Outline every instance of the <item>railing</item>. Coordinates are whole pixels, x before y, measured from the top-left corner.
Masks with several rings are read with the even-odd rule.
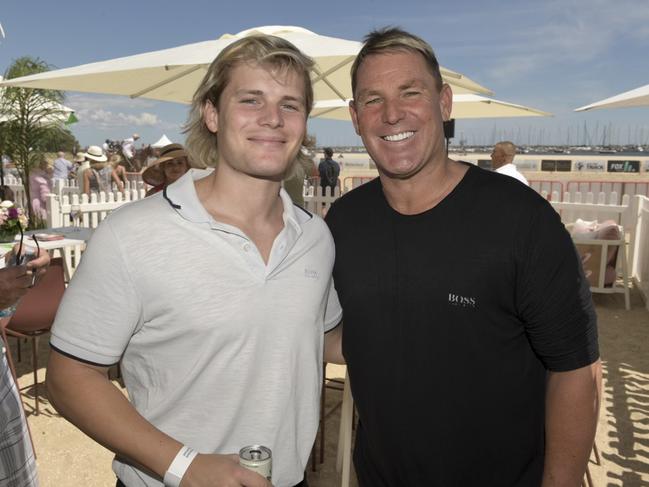
[[[22,181],[21,179],[11,175],[4,175],[4,184],[10,188],[14,195],[14,203],[18,206],[22,208],[27,208],[27,199]]]
[[[558,192],[554,191],[548,199],[560,215],[563,223],[572,223],[577,219],[605,221],[610,219],[623,226],[628,247],[632,278],[643,295],[649,310],[649,198],[642,195],[633,196],[623,195],[619,205],[617,192],[608,193],[599,192],[596,202],[594,193],[585,194],[565,192],[561,202]],[[90,198],[85,194],[60,195],[50,194],[47,200],[48,219],[47,226],[51,228],[73,226],[96,228],[103,219],[113,210],[126,203],[144,198],[145,194],[144,187],[124,192],[92,194]],[[340,187],[336,187],[332,193],[329,187],[324,195],[319,186],[305,186],[305,208],[313,213],[324,216],[332,204],[341,194]]]
[[[92,193],[89,199],[85,193],[81,195],[77,194],[59,196],[55,194],[49,194],[47,201],[47,227],[52,228],[74,226],[89,228],[96,228],[111,211],[129,202],[145,198],[145,189],[133,190],[122,193],[118,192],[112,193]]]
[[[14,194],[14,200],[18,207],[27,208],[27,201],[22,179],[16,177],[11,175],[4,176],[5,185],[9,187]],[[76,179],[70,179],[64,180],[56,178],[53,182],[52,192],[60,197],[68,195],[71,199],[74,194],[80,195],[83,191],[78,187]],[[141,173],[126,173],[127,179],[125,186],[124,193],[132,193],[133,190],[139,191],[146,188],[146,186],[141,177]],[[112,192],[117,193],[119,192],[116,184],[112,182]]]
[[[340,186],[335,187],[333,191],[331,187],[322,188],[319,186],[311,186],[307,188],[305,187],[304,201],[305,209],[322,217],[324,217],[334,201],[341,196]],[[323,189],[325,190],[323,194]]]
[[[540,194],[550,195],[551,201],[557,201],[553,197],[554,194],[562,195],[564,191],[564,187],[563,182],[554,180],[528,180],[530,187]]]

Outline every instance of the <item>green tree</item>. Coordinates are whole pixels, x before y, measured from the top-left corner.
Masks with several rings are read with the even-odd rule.
[[[61,106],[64,96],[61,91],[18,87],[5,87],[0,97],[0,117],[2,128],[0,132],[0,149],[11,157],[22,180],[28,202],[30,226],[36,224],[32,207],[29,183],[30,170],[37,165],[43,156],[43,142],[51,138],[52,134],[61,131],[62,122],[67,118]],[[51,68],[45,61],[30,57],[22,57],[13,61],[4,76],[6,80],[47,71]]]

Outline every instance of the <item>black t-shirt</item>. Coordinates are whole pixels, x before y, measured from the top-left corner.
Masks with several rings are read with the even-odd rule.
[[[338,199],[326,216],[336,244],[334,281],[343,309],[343,352],[349,368],[352,391],[360,415],[354,458],[359,481],[363,487],[440,486],[540,486],[544,457],[544,407],[546,370],[565,371],[589,365],[598,358],[596,320],[589,289],[572,241],[552,207],[537,193],[512,178],[471,166],[457,187],[435,207],[419,215],[400,215],[387,204],[378,178]]]

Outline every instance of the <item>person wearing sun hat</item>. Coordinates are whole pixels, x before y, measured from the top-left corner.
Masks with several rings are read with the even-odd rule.
[[[107,193],[112,190],[112,182],[116,183],[120,191],[123,191],[124,186],[117,176],[113,167],[107,163],[107,158],[100,146],[93,146],[89,147],[84,156],[90,163],[90,167],[83,173],[83,191],[90,196],[91,192],[102,192]]]
[[[182,144],[172,143],[161,148],[160,152],[160,156],[149,165],[142,174],[142,179],[149,185],[153,187],[148,190],[146,196],[154,194],[164,189],[165,187],[174,182],[187,172],[191,166],[186,152]]]
[[[86,159],[84,152],[77,152],[74,158],[75,168],[75,175],[79,191],[83,191],[83,186],[84,180],[83,173],[90,167],[90,163]]]

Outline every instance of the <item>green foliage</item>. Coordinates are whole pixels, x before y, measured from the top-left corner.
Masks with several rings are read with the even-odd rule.
[[[60,127],[67,117],[61,107],[64,97],[62,91],[16,87],[5,87],[0,98],[0,120],[2,120],[0,132],[0,150],[11,157],[23,182],[27,198],[31,203],[31,196],[29,190],[29,171],[40,162],[46,149],[50,149],[52,141],[66,140],[65,130]],[[37,58],[22,57],[15,60],[4,74],[5,80],[48,71],[50,66],[44,61]],[[29,203],[30,222],[32,221],[33,211]],[[56,146],[55,151],[61,148]]]

